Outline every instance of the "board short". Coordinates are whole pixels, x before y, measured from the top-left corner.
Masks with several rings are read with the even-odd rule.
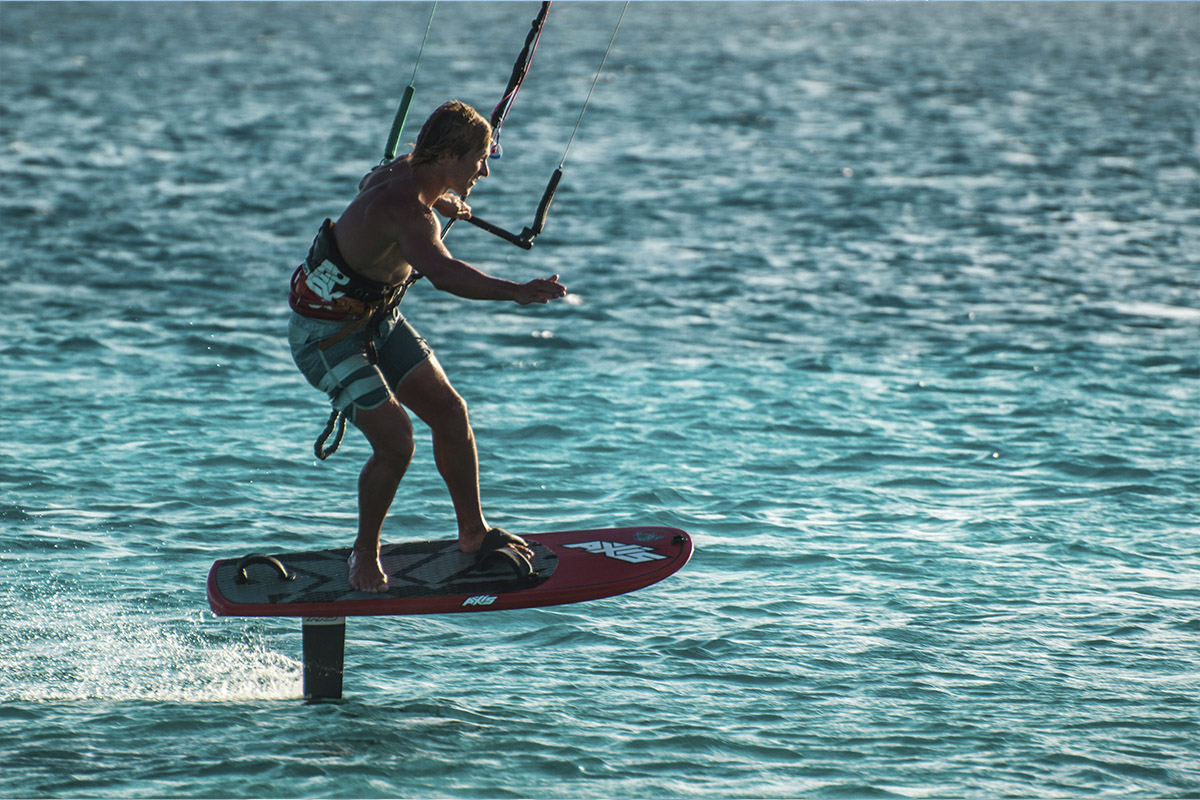
[[[404,318],[396,307],[377,325],[366,324],[352,330],[325,350],[319,346],[353,324],[354,320],[322,320],[305,317],[293,311],[290,318],[288,336],[293,359],[309,383],[328,395],[334,408],[345,413],[353,423],[357,411],[376,408],[393,396],[393,391],[421,364],[433,357],[433,351]],[[372,347],[377,357],[372,358]]]

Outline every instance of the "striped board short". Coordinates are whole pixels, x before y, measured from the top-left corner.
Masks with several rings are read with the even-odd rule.
[[[377,327],[366,324],[350,332],[327,349],[321,349],[320,344],[336,335],[355,320],[332,321],[307,318],[293,311],[289,323],[288,339],[294,361],[310,384],[327,394],[336,410],[345,412],[353,423],[357,410],[368,410],[379,406],[393,396],[392,392],[415,369],[433,356],[433,351],[396,309]],[[370,357],[371,343],[377,354],[377,360]]]

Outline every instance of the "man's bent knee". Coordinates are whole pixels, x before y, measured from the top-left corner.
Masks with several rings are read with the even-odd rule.
[[[466,402],[455,392],[451,389],[433,413],[423,418],[431,429],[435,436],[450,437],[456,439],[469,438],[473,436]]]
[[[440,410],[445,422],[452,425],[469,427],[469,415],[466,401],[453,389],[449,387],[441,405]]]
[[[378,443],[372,443],[373,451],[373,457],[378,461],[386,464],[395,471],[403,472],[412,460],[415,450],[415,442],[410,434],[408,437],[397,436]]]
[[[430,359],[413,373],[396,391],[396,398],[410,409],[436,432],[452,433],[470,430],[468,410],[466,402],[450,384],[436,359]]]
[[[390,400],[375,408],[367,410],[358,410],[354,418],[354,423],[364,434],[377,457],[389,461],[397,461],[406,465],[411,460],[415,447],[413,429],[408,416],[397,402]]]

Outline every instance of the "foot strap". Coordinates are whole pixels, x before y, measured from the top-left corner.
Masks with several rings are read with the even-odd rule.
[[[538,577],[529,560],[509,546],[515,544],[529,547],[526,541],[500,528],[493,528],[487,532],[475,563],[455,575],[455,579],[487,571],[498,561],[512,569],[513,577],[522,583],[528,584],[534,582]]]

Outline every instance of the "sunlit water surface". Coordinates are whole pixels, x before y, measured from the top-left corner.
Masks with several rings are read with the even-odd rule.
[[[291,363],[285,340],[287,280],[323,217],[338,214],[380,152],[428,19],[428,4],[0,4],[0,211],[6,224],[0,376],[0,757],[2,797],[661,797],[1200,797],[1200,466],[1200,4],[632,4],[571,151],[547,230],[528,254],[461,224],[446,239],[454,253],[496,274],[519,279],[561,273],[570,301],[538,309],[464,301],[419,284],[404,304],[472,408],[489,521],[520,532],[647,523],[687,528],[699,546],[691,565],[664,583],[624,597],[573,606],[494,614],[351,620],[343,703],[303,705],[297,620],[216,619],[207,609],[203,577],[216,557],[347,545],[355,528],[354,481],[368,448],[357,433],[325,464],[310,453],[328,411]],[[514,229],[527,223],[573,127],[622,6],[568,2],[555,5],[528,81],[505,128],[505,155],[470,199],[477,213]],[[455,96],[488,111],[498,99],[537,4],[444,3],[431,27],[405,142],[434,105]],[[422,428],[417,455],[384,531],[389,541],[453,536],[450,505]]]

